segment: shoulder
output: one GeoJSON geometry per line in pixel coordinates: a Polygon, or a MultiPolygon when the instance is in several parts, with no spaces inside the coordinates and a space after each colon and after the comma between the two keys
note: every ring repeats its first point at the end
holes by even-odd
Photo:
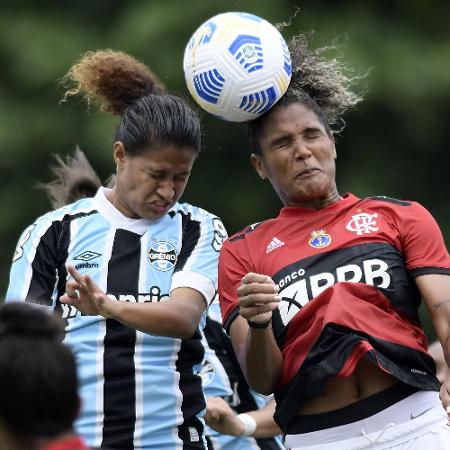
{"type": "Polygon", "coordinates": [[[170,214],[174,217],[177,213],[182,215],[191,216],[192,219],[201,220],[208,220],[219,219],[218,216],[200,207],[187,203],[177,203],[172,209],[169,214],[170,214]]]}
{"type": "Polygon", "coordinates": [[[37,218],[34,223],[35,228],[46,228],[54,225],[72,221],[85,216],[97,213],[97,211],[91,199],[83,199],[76,202],[48,212],[37,218]]]}
{"type": "Polygon", "coordinates": [[[390,197],[386,196],[370,196],[360,200],[363,202],[368,202],[379,203],[382,205],[390,206],[394,208],[397,207],[399,208],[404,207],[410,207],[413,203],[417,203],[409,200],[403,200],[390,197]]]}
{"type": "Polygon", "coordinates": [[[361,200],[361,205],[366,204],[378,209],[389,212],[393,215],[396,215],[400,218],[406,218],[418,216],[430,215],[429,211],[420,203],[416,201],[399,199],[385,196],[370,196],[372,197],[367,197],[361,200]]]}
{"type": "Polygon", "coordinates": [[[261,236],[268,232],[276,224],[276,219],[269,219],[264,221],[251,224],[247,226],[241,230],[231,235],[227,241],[227,245],[231,246],[235,245],[239,245],[241,243],[247,242],[255,240],[257,241],[261,239],[261,236]]]}
{"type": "Polygon", "coordinates": [[[202,228],[204,230],[210,230],[210,232],[219,233],[221,234],[223,239],[228,236],[226,230],[220,218],[216,215],[200,207],[195,206],[188,203],[177,203],[168,214],[173,218],[180,217],[183,222],[183,228],[189,224],[202,228]]]}

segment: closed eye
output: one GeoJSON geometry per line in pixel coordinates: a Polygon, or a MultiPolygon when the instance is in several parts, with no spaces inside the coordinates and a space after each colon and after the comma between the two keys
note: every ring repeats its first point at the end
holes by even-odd
{"type": "Polygon", "coordinates": [[[291,139],[288,137],[282,137],[278,139],[277,139],[272,142],[271,146],[273,149],[277,149],[282,148],[287,146],[291,143],[291,139]]]}
{"type": "Polygon", "coordinates": [[[315,139],[319,138],[323,136],[323,132],[320,129],[316,128],[306,128],[308,129],[304,130],[303,134],[306,139],[315,139]]]}

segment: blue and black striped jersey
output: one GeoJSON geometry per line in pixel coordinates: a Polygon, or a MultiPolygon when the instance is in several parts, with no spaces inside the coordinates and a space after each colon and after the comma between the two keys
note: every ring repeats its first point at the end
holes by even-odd
{"type": "Polygon", "coordinates": [[[204,355],[200,329],[189,340],[155,336],[134,330],[116,321],[98,316],[85,316],[72,307],[60,303],[58,299],[64,292],[68,275],[65,264],[72,263],[81,274],[88,274],[109,295],[119,301],[138,302],[168,302],[171,290],[178,287],[188,287],[198,290],[209,304],[217,291],[217,255],[227,234],[219,218],[199,208],[179,202],[163,217],[154,221],[126,218],[106,200],[105,189],[101,188],[94,198],[84,199],[42,216],[21,235],[14,257],[7,296],[8,301],[24,300],[45,306],[60,314],[67,322],[65,342],[74,350],[78,366],[83,410],[75,427],[91,446],[115,449],[151,449],[166,450],[204,448],[202,415],[205,405],[199,373],[204,355]]]}

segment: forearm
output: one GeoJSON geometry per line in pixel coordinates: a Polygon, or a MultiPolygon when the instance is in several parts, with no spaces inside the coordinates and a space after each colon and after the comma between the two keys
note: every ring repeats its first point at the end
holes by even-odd
{"type": "Polygon", "coordinates": [[[272,400],[263,408],[246,413],[254,418],[257,424],[256,430],[253,434],[254,437],[259,438],[266,438],[271,437],[282,434],[282,432],[276,423],[273,417],[275,410],[275,402],[272,400]]]}
{"type": "Polygon", "coordinates": [[[193,335],[198,326],[198,321],[191,315],[185,314],[178,308],[170,302],[152,303],[133,303],[116,301],[111,310],[110,318],[114,319],[130,327],[146,333],[161,336],[179,338],[187,338],[193,335]]]}
{"type": "Polygon", "coordinates": [[[248,328],[245,356],[244,372],[248,382],[256,391],[266,395],[273,393],[276,385],[281,376],[282,368],[282,354],[276,342],[271,326],[265,329],[258,329],[248,328]]]}

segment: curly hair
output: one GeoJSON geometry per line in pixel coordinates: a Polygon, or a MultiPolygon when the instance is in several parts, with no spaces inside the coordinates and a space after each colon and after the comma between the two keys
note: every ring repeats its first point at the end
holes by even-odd
{"type": "Polygon", "coordinates": [[[280,107],[284,107],[296,102],[304,104],[312,109],[321,121],[330,135],[340,133],[346,125],[342,117],[345,112],[354,107],[363,100],[363,94],[352,91],[353,83],[364,77],[353,75],[353,69],[335,57],[326,57],[329,52],[337,50],[337,45],[332,45],[323,47],[313,50],[309,48],[308,41],[312,36],[311,34],[294,36],[288,46],[290,51],[292,62],[292,76],[288,89],[275,106],[260,117],[248,123],[247,134],[252,150],[257,153],[261,152],[259,146],[258,137],[267,117],[275,110],[280,107]]]}
{"type": "Polygon", "coordinates": [[[102,111],[109,112],[115,115],[122,115],[126,108],[140,98],[149,94],[162,95],[165,91],[165,87],[147,66],[126,53],[108,49],[94,52],[90,51],[85,54],[78,63],[72,66],[68,72],[62,79],[62,83],[70,87],[66,92],[63,100],[75,95],[83,95],[88,104],[94,103],[98,105],[102,111]]]}
{"type": "Polygon", "coordinates": [[[74,95],[82,95],[89,104],[93,103],[99,106],[101,110],[121,117],[115,136],[115,141],[121,141],[129,154],[138,155],[165,145],[173,145],[190,148],[197,153],[200,151],[201,134],[199,116],[182,99],[165,93],[165,87],[147,66],[126,53],[110,50],[100,50],[95,52],[87,52],[68,72],[62,79],[62,84],[68,87],[64,96],[63,101],[74,95]]]}

